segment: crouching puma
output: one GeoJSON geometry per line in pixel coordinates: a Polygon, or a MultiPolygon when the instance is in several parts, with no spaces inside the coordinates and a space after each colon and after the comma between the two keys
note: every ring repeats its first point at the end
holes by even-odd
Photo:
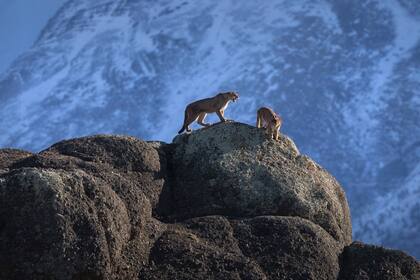
{"type": "Polygon", "coordinates": [[[199,100],[192,103],[188,104],[185,110],[185,116],[183,125],[181,129],[178,133],[179,134],[186,130],[187,132],[191,132],[191,129],[189,127],[190,124],[197,120],[197,123],[203,126],[210,126],[210,123],[204,123],[204,119],[208,113],[217,113],[218,117],[219,117],[221,122],[227,121],[224,117],[224,112],[228,105],[230,101],[235,102],[239,97],[238,93],[232,92],[226,92],[224,93],[220,93],[213,97],[199,100]]]}
{"type": "Polygon", "coordinates": [[[261,107],[257,112],[257,121],[256,125],[258,129],[262,127],[266,129],[271,139],[272,138],[278,141],[279,134],[279,130],[282,124],[282,118],[275,113],[272,109],[265,107],[261,107]]]}

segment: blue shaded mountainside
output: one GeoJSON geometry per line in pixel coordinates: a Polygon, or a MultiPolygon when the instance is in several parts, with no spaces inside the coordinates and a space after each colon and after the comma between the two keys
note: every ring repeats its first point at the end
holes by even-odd
{"type": "Polygon", "coordinates": [[[368,242],[405,250],[420,258],[420,163],[420,117],[418,113],[420,102],[420,3],[414,0],[374,1],[249,1],[245,3],[234,1],[93,1],[72,0],[67,2],[49,22],[31,49],[14,62],[9,70],[0,75],[0,146],[38,151],[62,139],[99,133],[129,134],[146,139],[170,140],[180,128],[185,104],[224,90],[237,90],[241,96],[239,102],[229,108],[226,114],[237,121],[254,124],[256,110],[263,105],[272,106],[285,120],[283,131],[294,139],[302,151],[324,165],[346,188],[353,219],[354,238],[368,242]]]}

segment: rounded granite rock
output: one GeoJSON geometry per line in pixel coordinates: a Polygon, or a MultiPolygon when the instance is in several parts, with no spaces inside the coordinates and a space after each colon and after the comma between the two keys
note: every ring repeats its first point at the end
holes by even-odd
{"type": "Polygon", "coordinates": [[[357,241],[344,248],[341,258],[341,270],[338,280],[377,280],[420,280],[420,263],[414,258],[401,251],[389,249],[383,247],[365,244],[357,241]]]}
{"type": "Polygon", "coordinates": [[[148,143],[131,137],[113,136],[93,136],[61,142],[38,154],[23,154],[14,160],[8,171],[0,175],[0,279],[134,279],[143,265],[147,263],[150,248],[166,226],[152,216],[161,200],[161,193],[165,182],[166,162],[159,143],[148,143]]]}
{"type": "Polygon", "coordinates": [[[343,190],[332,176],[308,157],[300,154],[292,141],[283,134],[279,142],[269,140],[264,131],[244,124],[225,123],[176,137],[173,144],[142,141],[133,137],[100,135],[62,141],[39,153],[35,153],[6,149],[0,150],[0,279],[57,279],[61,280],[80,279],[270,279],[392,279],[416,279],[418,275],[418,263],[401,252],[383,250],[355,244],[345,247],[351,240],[350,214],[343,190]]]}
{"type": "MultiPolygon", "coordinates": [[[[148,235],[142,237],[138,228],[153,228],[153,224],[160,225],[151,219],[151,207],[146,197],[138,202],[138,218],[149,225],[133,225],[130,221],[130,212],[127,208],[125,199],[119,196],[109,184],[82,171],[41,170],[34,168],[22,168],[6,176],[1,184],[0,214],[1,218],[0,257],[0,279],[115,279],[113,275],[129,266],[131,260],[128,260],[130,243],[135,244],[137,239],[150,239],[148,235]]],[[[138,259],[147,259],[148,240],[138,241],[135,255],[138,259]],[[144,253],[137,250],[144,247],[144,253]]]]}
{"type": "Polygon", "coordinates": [[[188,134],[177,136],[173,142],[176,146],[173,156],[173,171],[175,180],[172,191],[174,199],[174,219],[181,219],[209,215],[224,215],[236,217],[251,217],[263,215],[295,216],[307,219],[320,226],[344,245],[349,244],[352,239],[350,214],[348,204],[343,190],[337,181],[325,170],[306,156],[300,155],[293,141],[283,134],[278,141],[270,140],[263,130],[242,123],[223,123],[188,134]]]}
{"type": "Polygon", "coordinates": [[[221,216],[207,216],[187,220],[182,223],[171,226],[163,233],[154,245],[150,255],[151,265],[140,273],[140,279],[154,280],[187,279],[247,279],[251,280],[270,279],[320,280],[336,280],[340,269],[338,258],[342,247],[325,230],[309,221],[298,217],[265,216],[247,219],[239,219],[231,220],[221,216]]]}

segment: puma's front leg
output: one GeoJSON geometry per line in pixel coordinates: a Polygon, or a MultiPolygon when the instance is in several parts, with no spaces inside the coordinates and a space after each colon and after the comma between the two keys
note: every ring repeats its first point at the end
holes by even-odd
{"type": "Polygon", "coordinates": [[[279,132],[277,128],[274,133],[274,140],[278,141],[279,139],[279,132]]]}
{"type": "Polygon", "coordinates": [[[216,111],[216,112],[221,122],[226,122],[226,120],[223,115],[224,113],[224,111],[223,110],[220,110],[216,111]]]}
{"type": "Polygon", "coordinates": [[[224,122],[228,121],[229,122],[233,122],[233,120],[224,118],[224,109],[223,109],[221,110],[220,111],[220,112],[224,119],[224,122]]]}

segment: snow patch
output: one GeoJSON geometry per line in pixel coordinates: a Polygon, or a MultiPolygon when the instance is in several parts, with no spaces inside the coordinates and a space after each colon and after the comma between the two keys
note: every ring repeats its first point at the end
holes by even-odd
{"type": "Polygon", "coordinates": [[[370,207],[366,209],[365,214],[360,217],[355,224],[355,230],[356,234],[362,237],[365,242],[384,245],[382,239],[387,232],[393,232],[393,229],[400,229],[409,230],[410,226],[410,223],[414,223],[411,227],[416,226],[416,221],[410,221],[409,218],[412,211],[416,210],[420,217],[420,209],[415,205],[419,203],[420,187],[420,163],[416,167],[405,180],[404,184],[399,188],[394,191],[389,193],[382,197],[377,197],[370,207]]]}

